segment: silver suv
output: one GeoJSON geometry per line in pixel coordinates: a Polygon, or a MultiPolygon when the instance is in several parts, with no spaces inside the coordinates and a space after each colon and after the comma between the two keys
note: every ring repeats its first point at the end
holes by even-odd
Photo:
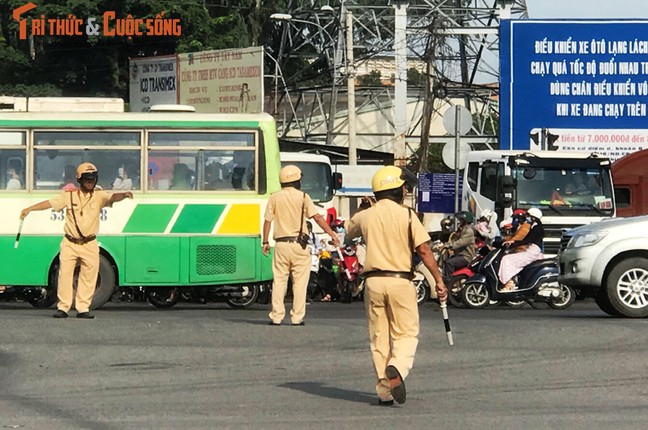
{"type": "Polygon", "coordinates": [[[613,316],[638,317],[648,317],[648,215],[639,217],[608,219],[571,230],[565,233],[561,240],[561,249],[559,255],[559,282],[578,289],[583,293],[591,293],[602,310],[613,316]]]}

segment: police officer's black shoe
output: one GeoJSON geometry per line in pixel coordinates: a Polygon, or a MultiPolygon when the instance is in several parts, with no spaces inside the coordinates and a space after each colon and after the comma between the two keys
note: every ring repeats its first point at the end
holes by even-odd
{"type": "Polygon", "coordinates": [[[51,316],[54,318],[60,319],[69,317],[68,316],[68,315],[65,311],[59,310],[58,310],[51,316]]]}
{"type": "Polygon", "coordinates": [[[85,319],[94,319],[94,315],[92,315],[88,312],[81,312],[76,315],[76,318],[85,319]]]}
{"type": "Polygon", "coordinates": [[[272,321],[269,321],[268,325],[273,326],[280,326],[281,324],[282,323],[277,323],[271,320],[272,321]]]}
{"type": "Polygon", "coordinates": [[[383,400],[379,399],[378,401],[378,405],[381,406],[393,406],[394,404],[394,400],[383,400]]]}
{"type": "Polygon", "coordinates": [[[290,325],[295,326],[305,326],[305,322],[302,320],[301,322],[297,323],[293,323],[290,325]]]}

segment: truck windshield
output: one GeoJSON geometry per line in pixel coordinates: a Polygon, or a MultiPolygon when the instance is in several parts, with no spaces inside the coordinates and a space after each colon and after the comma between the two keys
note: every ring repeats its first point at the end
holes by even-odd
{"type": "Polygon", "coordinates": [[[590,167],[586,168],[544,167],[536,166],[532,167],[518,166],[513,168],[512,174],[517,183],[517,206],[523,208],[537,207],[551,209],[551,215],[578,216],[610,216],[613,212],[613,193],[609,169],[595,168],[590,167]]]}
{"type": "Polygon", "coordinates": [[[323,203],[331,201],[333,197],[332,170],[330,164],[319,162],[295,161],[291,161],[281,164],[288,164],[295,165],[300,168],[302,172],[301,187],[302,191],[308,193],[312,200],[317,203],[323,203]]]}

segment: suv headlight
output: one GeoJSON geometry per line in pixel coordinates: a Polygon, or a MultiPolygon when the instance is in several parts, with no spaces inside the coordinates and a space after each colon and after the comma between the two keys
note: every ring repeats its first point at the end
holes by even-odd
{"type": "Polygon", "coordinates": [[[577,234],[572,237],[568,243],[567,248],[576,248],[585,247],[589,246],[594,245],[600,241],[607,236],[608,232],[606,231],[599,231],[597,232],[589,232],[585,233],[577,234]]]}

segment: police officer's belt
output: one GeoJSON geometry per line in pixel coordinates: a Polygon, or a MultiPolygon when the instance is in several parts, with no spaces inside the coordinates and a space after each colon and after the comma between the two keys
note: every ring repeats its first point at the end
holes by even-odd
{"type": "Polygon", "coordinates": [[[96,239],[96,235],[91,235],[86,237],[82,239],[76,238],[68,234],[65,234],[66,239],[75,244],[85,244],[95,240],[96,239]]]}
{"type": "Polygon", "coordinates": [[[414,275],[410,272],[393,271],[373,270],[375,271],[363,272],[362,275],[364,278],[377,277],[392,277],[405,279],[412,280],[414,275]]]}
{"type": "Polygon", "coordinates": [[[296,242],[298,241],[298,237],[296,236],[285,236],[287,237],[283,237],[277,238],[274,240],[277,242],[296,242]]]}

